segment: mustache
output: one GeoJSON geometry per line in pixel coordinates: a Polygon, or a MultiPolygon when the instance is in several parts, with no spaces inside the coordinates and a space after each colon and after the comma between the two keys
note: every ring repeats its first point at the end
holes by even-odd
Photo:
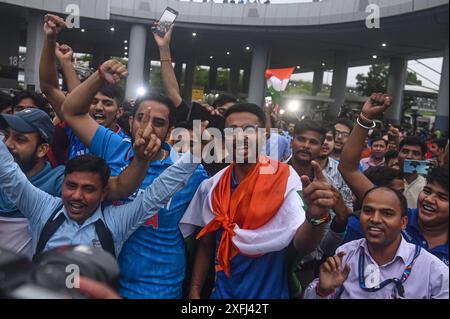
{"type": "Polygon", "coordinates": [[[295,154],[301,153],[309,155],[312,155],[312,153],[306,150],[299,150],[295,152],[297,153],[295,154]]]}

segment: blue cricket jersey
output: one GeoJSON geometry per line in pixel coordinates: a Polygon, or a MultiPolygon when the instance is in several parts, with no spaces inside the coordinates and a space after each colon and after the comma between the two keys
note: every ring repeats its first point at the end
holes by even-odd
{"type": "MultiPolygon", "coordinates": [[[[258,257],[250,257],[238,254],[231,260],[230,265],[231,275],[229,279],[222,270],[216,273],[216,279],[214,289],[211,296],[212,299],[289,299],[288,274],[288,257],[287,259],[288,246],[280,251],[268,253],[258,257]]],[[[218,249],[222,234],[222,228],[217,232],[216,241],[216,249],[218,249]]],[[[238,185],[234,178],[234,173],[233,171],[231,187],[233,192],[238,185]]],[[[217,250],[215,256],[215,265],[218,265],[217,254],[217,250]]]]}
{"type": "MultiPolygon", "coordinates": [[[[70,160],[78,156],[89,154],[89,148],[84,145],[80,140],[74,133],[72,129],[67,125],[65,125],[64,128],[70,144],[69,147],[68,159],[70,160]]],[[[117,125],[115,133],[119,135],[122,139],[126,139],[130,140],[130,139],[126,133],[121,129],[119,125],[117,125]]]]}
{"type": "MultiPolygon", "coordinates": [[[[164,299],[169,298],[182,298],[182,286],[186,270],[186,256],[184,240],[179,228],[179,223],[198,187],[202,181],[208,178],[205,169],[200,165],[189,180],[186,186],[175,194],[164,209],[160,209],[145,225],[138,228],[124,244],[119,259],[119,264],[121,269],[120,288],[121,295],[126,298],[164,299]]],[[[133,151],[131,142],[123,139],[111,131],[100,126],[90,144],[90,152],[105,159],[110,167],[113,176],[120,174],[131,162],[133,151]]],[[[138,191],[142,191],[149,185],[166,169],[174,163],[170,156],[162,161],[152,161],[146,176],[138,191]]],[[[176,157],[176,153],[167,143],[162,146],[176,157]]],[[[124,202],[135,199],[136,193],[124,202]]],[[[117,201],[114,205],[121,205],[117,201]]]]}

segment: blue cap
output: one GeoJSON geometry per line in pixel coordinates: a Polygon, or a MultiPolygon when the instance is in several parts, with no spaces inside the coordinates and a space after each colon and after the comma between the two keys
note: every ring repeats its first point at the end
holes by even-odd
{"type": "Polygon", "coordinates": [[[0,128],[4,128],[9,127],[16,131],[23,133],[30,133],[34,132],[39,134],[46,142],[51,143],[53,138],[54,126],[48,114],[41,110],[36,108],[29,108],[17,113],[13,115],[5,114],[0,114],[0,128]]]}

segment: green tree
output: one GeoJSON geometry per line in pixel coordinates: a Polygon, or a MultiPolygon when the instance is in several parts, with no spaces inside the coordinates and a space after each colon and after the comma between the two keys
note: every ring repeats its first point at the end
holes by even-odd
{"type": "Polygon", "coordinates": [[[385,64],[375,64],[371,66],[369,71],[367,75],[361,74],[356,75],[357,83],[357,89],[358,93],[364,96],[370,96],[374,92],[386,92],[387,88],[387,81],[389,73],[389,66],[385,64]]]}
{"type": "MultiPolygon", "coordinates": [[[[389,64],[375,64],[371,66],[369,71],[367,75],[361,74],[356,75],[357,83],[357,90],[360,95],[366,96],[370,96],[374,92],[386,92],[389,73],[389,64]]],[[[417,74],[414,72],[407,72],[407,78],[406,83],[413,85],[422,85],[422,82],[417,78],[417,74]]]]}

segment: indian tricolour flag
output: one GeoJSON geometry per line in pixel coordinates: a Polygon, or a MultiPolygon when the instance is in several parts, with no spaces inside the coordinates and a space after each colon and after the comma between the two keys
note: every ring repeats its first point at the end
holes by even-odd
{"type": "Polygon", "coordinates": [[[285,90],[290,80],[290,78],[295,69],[295,67],[292,67],[288,68],[272,69],[268,69],[266,70],[266,74],[265,76],[267,81],[267,85],[269,89],[273,88],[272,89],[277,92],[281,92],[285,90]]]}

